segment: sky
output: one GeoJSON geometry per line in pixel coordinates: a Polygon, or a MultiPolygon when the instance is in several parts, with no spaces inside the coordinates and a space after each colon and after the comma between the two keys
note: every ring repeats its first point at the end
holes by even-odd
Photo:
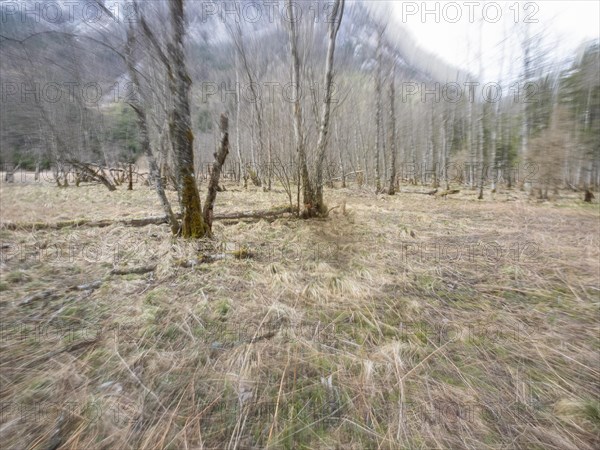
{"type": "Polygon", "coordinates": [[[487,81],[503,80],[509,73],[516,74],[520,69],[519,29],[529,25],[532,32],[540,31],[544,32],[544,43],[552,50],[548,56],[552,59],[561,59],[574,55],[574,51],[585,40],[598,39],[600,32],[600,0],[580,1],[558,1],[517,2],[461,1],[452,2],[442,1],[395,1],[393,6],[398,22],[403,24],[410,31],[420,47],[437,54],[446,61],[469,71],[487,81]]]}

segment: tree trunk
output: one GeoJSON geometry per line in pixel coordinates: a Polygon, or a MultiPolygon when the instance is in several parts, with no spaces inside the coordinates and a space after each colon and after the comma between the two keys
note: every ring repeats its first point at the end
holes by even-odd
{"type": "Polygon", "coordinates": [[[479,159],[478,163],[481,164],[479,182],[479,190],[478,199],[481,200],[485,197],[483,195],[485,180],[486,172],[488,163],[487,158],[487,150],[486,146],[484,124],[483,124],[485,112],[482,105],[480,108],[480,115],[478,119],[478,150],[479,159]]]}
{"type": "Polygon", "coordinates": [[[240,123],[241,105],[240,92],[239,77],[239,73],[237,65],[237,57],[236,59],[236,125],[236,146],[238,162],[239,165],[238,170],[238,182],[240,182],[242,178],[242,170],[245,183],[245,188],[247,188],[247,177],[245,169],[243,167],[242,153],[241,146],[241,132],[240,123]]]}
{"type": "MultiPolygon", "coordinates": [[[[302,126],[302,116],[303,110],[301,102],[300,87],[300,60],[297,43],[297,24],[294,17],[294,9],[290,0],[288,0],[288,6],[290,14],[290,40],[292,59],[292,85],[294,88],[294,132],[296,144],[296,150],[298,157],[299,182],[298,186],[299,190],[302,183],[303,195],[305,203],[305,210],[307,206],[306,201],[313,197],[311,184],[308,171],[305,148],[305,144],[302,126]]],[[[300,211],[300,203],[298,200],[298,207],[300,211]]]]}
{"type": "Polygon", "coordinates": [[[376,127],[375,150],[375,177],[376,191],[378,194],[381,190],[380,157],[381,137],[382,106],[381,103],[381,86],[382,82],[381,67],[382,63],[381,50],[382,30],[379,34],[376,49],[376,54],[377,66],[375,78],[375,90],[376,112],[375,117],[376,127]]]}
{"type": "Polygon", "coordinates": [[[218,153],[214,153],[215,161],[213,164],[213,168],[208,186],[208,190],[203,212],[203,218],[208,228],[209,236],[212,232],[213,212],[214,204],[218,190],[218,185],[221,172],[229,151],[228,117],[224,114],[221,114],[220,123],[221,139],[218,153]]]}
{"type": "Polygon", "coordinates": [[[129,163],[128,168],[128,190],[133,190],[133,178],[132,169],[132,165],[133,164],[129,163]]]}
{"type": "MultiPolygon", "coordinates": [[[[173,212],[169,201],[166,195],[160,171],[157,163],[151,148],[148,129],[146,111],[140,107],[130,104],[136,115],[138,129],[141,148],[148,161],[150,174],[150,181],[154,186],[159,197],[173,234],[176,235],[179,233],[179,224],[173,212]]],[[[135,44],[135,37],[133,29],[129,28],[127,32],[127,36],[126,61],[131,81],[136,92],[140,92],[140,86],[133,58],[133,51],[135,44]]]]}
{"type": "Polygon", "coordinates": [[[195,176],[194,169],[193,141],[194,137],[191,128],[191,123],[189,99],[191,80],[186,70],[183,40],[185,32],[183,0],[171,0],[169,4],[171,14],[173,31],[173,41],[168,45],[170,62],[169,73],[169,85],[173,101],[173,105],[170,116],[169,128],[171,136],[174,155],[177,162],[178,181],[181,191],[182,214],[181,235],[186,238],[202,238],[210,231],[203,219],[200,198],[195,176]]]}
{"type": "Polygon", "coordinates": [[[309,203],[312,207],[307,212],[309,216],[325,216],[327,213],[327,208],[323,200],[323,167],[326,152],[331,109],[334,58],[337,36],[343,16],[344,4],[344,0],[337,0],[333,9],[333,19],[329,24],[329,40],[327,54],[324,83],[325,93],[325,98],[321,113],[320,126],[320,130],[317,145],[317,161],[315,169],[315,191],[309,203]]]}
{"type": "Polygon", "coordinates": [[[395,104],[395,79],[394,75],[395,67],[393,67],[390,76],[389,94],[390,96],[390,123],[389,127],[390,167],[390,183],[388,191],[389,195],[395,195],[396,175],[396,127],[395,104]]]}

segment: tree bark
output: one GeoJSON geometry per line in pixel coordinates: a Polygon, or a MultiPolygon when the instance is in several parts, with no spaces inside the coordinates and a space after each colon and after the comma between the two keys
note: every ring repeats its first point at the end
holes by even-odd
{"type": "MultiPolygon", "coordinates": [[[[290,29],[290,40],[292,60],[292,85],[294,89],[294,132],[296,144],[296,151],[298,156],[299,178],[299,189],[301,182],[302,186],[304,203],[304,211],[311,211],[311,206],[310,202],[313,197],[313,190],[308,170],[302,121],[303,111],[301,102],[300,85],[300,60],[297,42],[297,23],[294,16],[294,8],[290,0],[287,0],[290,17],[289,23],[290,29]]],[[[300,213],[300,205],[298,201],[299,215],[300,213]]]]}
{"type": "Polygon", "coordinates": [[[218,190],[218,185],[221,172],[227,156],[229,152],[228,118],[226,114],[221,114],[220,123],[221,138],[219,152],[214,154],[215,160],[210,180],[208,186],[208,190],[203,212],[203,219],[208,228],[208,235],[212,234],[213,210],[216,197],[218,190]]]}
{"type": "Polygon", "coordinates": [[[132,165],[133,164],[129,163],[128,168],[128,190],[133,190],[133,182],[132,169],[132,165]]]}
{"type": "Polygon", "coordinates": [[[390,101],[390,125],[389,129],[390,143],[390,183],[388,191],[389,195],[395,195],[396,173],[396,127],[395,104],[395,80],[394,73],[395,67],[393,67],[391,72],[389,89],[390,101]]]}
{"type": "Polygon", "coordinates": [[[323,216],[327,215],[327,208],[323,200],[323,166],[326,152],[330,121],[332,94],[333,72],[334,60],[337,36],[341,23],[345,4],[345,0],[337,0],[332,11],[333,19],[329,24],[329,39],[324,80],[325,98],[321,113],[319,137],[317,143],[317,161],[315,169],[315,189],[313,197],[309,200],[310,208],[307,212],[309,216],[323,216]]]}
{"type": "Polygon", "coordinates": [[[173,41],[168,45],[169,61],[169,85],[173,100],[173,105],[170,116],[169,128],[171,136],[174,155],[177,162],[178,181],[181,189],[182,216],[181,235],[186,238],[202,238],[210,231],[203,219],[199,192],[197,187],[194,168],[193,141],[194,137],[191,128],[189,97],[191,80],[186,70],[183,40],[185,32],[183,0],[171,0],[169,4],[171,15],[173,31],[173,41]]]}
{"type": "Polygon", "coordinates": [[[380,156],[381,140],[382,125],[381,127],[382,117],[381,90],[382,81],[381,66],[382,66],[381,45],[383,30],[381,30],[378,37],[376,52],[377,67],[375,77],[375,95],[376,107],[375,118],[376,126],[375,149],[375,177],[376,191],[378,194],[381,190],[380,156]]]}

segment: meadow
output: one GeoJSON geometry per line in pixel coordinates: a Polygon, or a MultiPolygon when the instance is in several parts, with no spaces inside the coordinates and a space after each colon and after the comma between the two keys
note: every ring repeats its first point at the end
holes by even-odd
{"type": "MultiPolygon", "coordinates": [[[[261,219],[215,221],[213,239],[189,241],[172,237],[167,225],[128,226],[118,221],[162,215],[156,195],[147,185],[110,192],[99,185],[59,188],[49,183],[0,183],[0,316],[1,441],[3,448],[68,449],[217,449],[234,448],[331,449],[465,448],[592,449],[600,447],[599,324],[599,204],[583,204],[579,195],[562,192],[551,201],[538,201],[517,190],[501,190],[478,201],[476,191],[464,190],[445,199],[403,191],[394,196],[378,195],[356,186],[326,190],[330,214],[326,219],[300,220],[290,215],[261,219]],[[46,225],[78,219],[115,220],[105,227],[46,225]]],[[[216,214],[285,207],[288,198],[278,185],[270,192],[226,182],[217,197],[216,214]]],[[[175,206],[177,194],[168,192],[175,206]]]]}

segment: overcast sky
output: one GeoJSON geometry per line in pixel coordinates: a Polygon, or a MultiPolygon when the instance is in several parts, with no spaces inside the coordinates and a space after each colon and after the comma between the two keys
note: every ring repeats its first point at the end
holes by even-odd
{"type": "Polygon", "coordinates": [[[545,43],[552,48],[551,58],[558,59],[574,55],[574,50],[585,40],[598,38],[600,34],[600,2],[596,0],[582,1],[564,1],[510,2],[475,2],[463,1],[449,2],[395,1],[394,7],[397,18],[413,35],[420,46],[439,55],[446,61],[478,75],[480,70],[478,55],[480,51],[479,36],[482,35],[481,44],[483,78],[487,81],[499,80],[501,68],[505,78],[509,72],[518,73],[521,64],[516,21],[522,26],[528,21],[533,31],[543,31],[545,35],[545,43]],[[425,9],[435,11],[437,6],[439,13],[423,15],[425,9]],[[502,59],[503,44],[506,57],[502,59]]]}

